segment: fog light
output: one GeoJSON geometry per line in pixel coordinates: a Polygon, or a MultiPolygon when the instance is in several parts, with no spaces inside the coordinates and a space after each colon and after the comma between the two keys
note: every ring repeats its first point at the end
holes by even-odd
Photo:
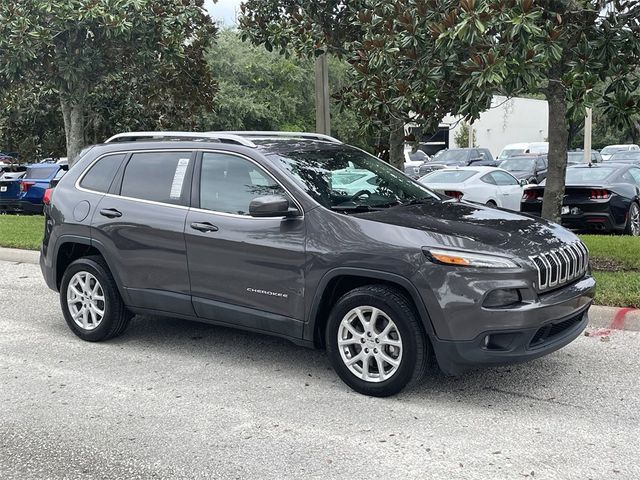
{"type": "Polygon", "coordinates": [[[519,303],[521,300],[521,296],[519,290],[515,289],[497,289],[490,292],[486,297],[483,303],[483,307],[488,308],[499,308],[508,306],[519,303]]]}

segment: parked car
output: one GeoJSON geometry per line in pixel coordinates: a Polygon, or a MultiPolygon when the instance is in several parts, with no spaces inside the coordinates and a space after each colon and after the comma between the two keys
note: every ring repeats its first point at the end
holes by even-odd
{"type": "MultiPolygon", "coordinates": [[[[568,151],[568,165],[577,165],[587,163],[584,159],[584,151],[568,151]]],[[[603,159],[600,153],[592,149],[590,157],[591,158],[590,163],[602,163],[603,159]]]]}
{"type": "Polygon", "coordinates": [[[420,178],[419,182],[432,190],[444,195],[458,199],[463,199],[467,201],[480,203],[488,206],[505,208],[519,212],[523,189],[523,185],[511,174],[501,169],[493,167],[457,167],[438,170],[420,178]]]}
{"type": "Polygon", "coordinates": [[[67,171],[59,165],[54,163],[41,163],[29,165],[23,177],[17,181],[18,183],[19,193],[14,202],[14,206],[12,210],[21,212],[27,214],[42,214],[44,205],[43,198],[46,190],[59,181],[67,171]]]}
{"type": "Polygon", "coordinates": [[[20,178],[24,177],[25,171],[19,172],[5,172],[0,177],[0,213],[17,213],[21,211],[18,205],[18,199],[20,195],[20,178]]]}
{"type": "MultiPolygon", "coordinates": [[[[607,232],[618,232],[636,236],[640,235],[640,167],[630,164],[618,164],[606,163],[590,166],[586,165],[572,166],[567,169],[565,195],[562,210],[562,225],[574,230],[582,231],[591,230],[607,232]]],[[[527,187],[523,194],[521,211],[537,215],[541,214],[544,185],[536,187],[527,187]]]]}
{"type": "Polygon", "coordinates": [[[122,134],[88,150],[47,196],[46,225],[40,260],[46,284],[60,294],[62,312],[69,328],[83,340],[100,341],[122,334],[134,312],[172,316],[277,335],[308,347],[326,348],[329,360],[342,380],[358,392],[378,396],[393,395],[422,376],[432,356],[446,373],[456,374],[473,367],[527,361],[559,349],[577,338],[588,323],[587,311],[593,300],[595,282],[589,271],[588,250],[574,234],[556,225],[519,214],[438,195],[371,155],[329,137],[303,133],[151,132],[122,134]],[[368,192],[350,195],[332,188],[332,177],[348,168],[369,171],[378,179],[368,192]],[[571,252],[552,269],[542,258],[558,258],[554,252],[571,252]]]}
{"type": "Polygon", "coordinates": [[[501,162],[499,166],[502,169],[507,171],[519,180],[524,180],[530,184],[537,184],[546,178],[548,167],[547,159],[546,155],[525,155],[521,156],[515,156],[501,162]]]}
{"type": "Polygon", "coordinates": [[[518,143],[506,145],[498,156],[498,162],[502,161],[514,156],[529,154],[548,154],[549,146],[548,142],[530,142],[528,143],[518,143]]]}
{"type": "Polygon", "coordinates": [[[609,158],[609,162],[616,163],[633,163],[640,164],[640,150],[634,150],[632,151],[620,151],[615,153],[609,158]]]}
{"type": "Polygon", "coordinates": [[[404,169],[405,173],[413,178],[419,178],[419,170],[422,165],[426,162],[430,160],[430,158],[425,152],[421,150],[417,150],[414,152],[410,150],[405,150],[405,158],[404,169]]]}
{"type": "Polygon", "coordinates": [[[378,177],[372,171],[349,167],[339,171],[334,171],[331,176],[331,187],[333,191],[338,191],[342,194],[352,196],[360,192],[369,192],[377,187],[376,182],[378,177]]]}
{"type": "Polygon", "coordinates": [[[449,149],[440,151],[436,157],[432,160],[423,164],[419,169],[419,176],[421,177],[433,171],[448,167],[463,166],[496,166],[496,163],[491,153],[488,149],[480,148],[457,148],[455,149],[449,149]]]}
{"type": "Polygon", "coordinates": [[[622,144],[618,145],[610,145],[603,148],[600,152],[604,161],[608,161],[614,153],[628,151],[636,151],[640,150],[639,146],[635,144],[622,144]]]}

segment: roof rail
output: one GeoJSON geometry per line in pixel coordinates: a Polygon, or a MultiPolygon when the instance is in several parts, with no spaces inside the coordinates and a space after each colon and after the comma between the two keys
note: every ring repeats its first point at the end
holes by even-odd
{"type": "Polygon", "coordinates": [[[226,132],[208,132],[215,134],[230,134],[245,137],[283,138],[284,139],[289,138],[294,139],[296,138],[301,139],[318,140],[341,144],[342,142],[334,137],[327,135],[318,133],[304,132],[273,131],[228,131],[226,132]]]}
{"type": "Polygon", "coordinates": [[[226,132],[195,132],[173,131],[143,131],[139,132],[129,132],[117,134],[106,140],[105,143],[110,143],[126,141],[134,141],[147,139],[150,140],[169,140],[173,139],[182,140],[205,141],[210,141],[222,143],[232,143],[254,148],[257,146],[254,143],[246,138],[226,132]]]}

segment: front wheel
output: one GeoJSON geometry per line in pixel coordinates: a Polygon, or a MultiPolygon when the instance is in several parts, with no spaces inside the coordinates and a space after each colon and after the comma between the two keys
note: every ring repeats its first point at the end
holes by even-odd
{"type": "Polygon", "coordinates": [[[77,260],[70,264],[63,275],[60,291],[60,301],[64,317],[69,327],[78,337],[88,341],[101,341],[120,335],[126,328],[132,315],[125,307],[114,280],[104,260],[100,257],[85,257],[77,260]]]}
{"type": "Polygon", "coordinates": [[[628,213],[627,224],[625,228],[625,234],[633,236],[640,236],[640,207],[637,203],[633,202],[630,207],[628,213]]]}
{"type": "Polygon", "coordinates": [[[427,364],[427,342],[411,303],[404,294],[396,289],[382,285],[371,285],[355,289],[342,296],[332,309],[326,331],[326,342],[328,355],[336,372],[345,383],[359,393],[380,397],[394,395],[411,383],[417,382],[424,374],[427,364]]]}

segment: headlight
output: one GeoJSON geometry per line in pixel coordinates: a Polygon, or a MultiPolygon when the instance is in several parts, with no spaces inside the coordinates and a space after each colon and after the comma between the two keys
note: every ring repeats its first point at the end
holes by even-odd
{"type": "Polygon", "coordinates": [[[425,249],[423,250],[432,262],[441,264],[468,267],[493,268],[518,268],[517,264],[508,258],[496,255],[482,254],[458,250],[440,249],[425,249]]]}

